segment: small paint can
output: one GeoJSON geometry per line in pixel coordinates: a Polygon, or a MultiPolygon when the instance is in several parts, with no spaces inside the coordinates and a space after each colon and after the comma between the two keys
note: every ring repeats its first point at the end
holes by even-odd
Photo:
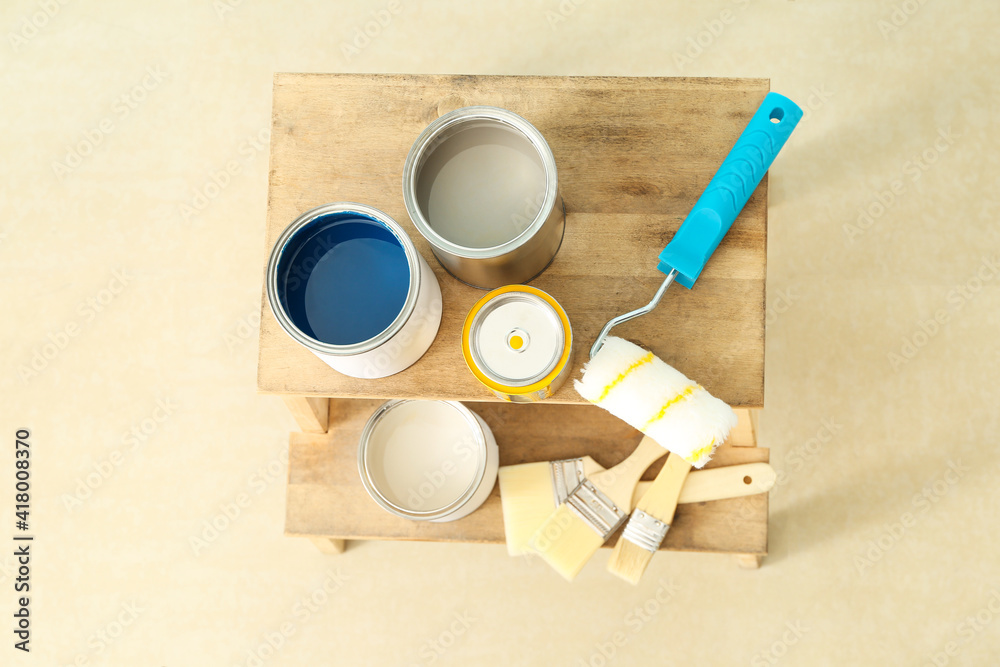
{"type": "Polygon", "coordinates": [[[546,292],[530,286],[512,285],[493,290],[478,301],[468,314],[464,324],[462,340],[464,358],[472,373],[498,397],[509,402],[535,402],[550,397],[570,375],[572,346],[572,331],[568,317],[558,302],[546,292]]]}
{"type": "Polygon", "coordinates": [[[453,276],[474,287],[490,289],[509,284],[529,282],[552,262],[561,244],[565,227],[565,210],[559,193],[556,166],[552,151],[541,133],[524,118],[508,110],[486,106],[460,108],[439,117],[420,134],[409,151],[403,169],[403,193],[406,209],[418,231],[427,239],[437,259],[453,276]]]}
{"type": "Polygon", "coordinates": [[[442,314],[440,287],[434,274],[399,224],[380,210],[357,203],[331,203],[313,209],[296,218],[280,235],[271,252],[266,271],[266,290],[273,314],[286,333],[340,373],[357,378],[379,378],[398,373],[416,362],[430,346],[437,332],[442,314]]]}
{"type": "Polygon", "coordinates": [[[491,429],[480,417],[458,402],[435,400],[391,400],[380,406],[367,422],[359,442],[358,465],[363,486],[374,501],[388,512],[406,519],[435,522],[450,522],[466,516],[482,505],[495,486],[499,464],[498,448],[491,429]]]}

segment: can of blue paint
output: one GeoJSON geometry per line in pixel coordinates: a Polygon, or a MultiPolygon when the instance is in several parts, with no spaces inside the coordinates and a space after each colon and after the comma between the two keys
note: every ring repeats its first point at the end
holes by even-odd
{"type": "Polygon", "coordinates": [[[531,281],[552,262],[562,242],[565,226],[565,211],[559,191],[555,159],[543,135],[524,118],[508,110],[483,105],[457,109],[436,119],[418,136],[410,150],[403,169],[403,195],[408,214],[421,235],[427,239],[437,259],[453,276],[472,286],[487,289],[531,281]]]}
{"type": "Polygon", "coordinates": [[[430,346],[439,328],[442,310],[440,289],[437,279],[402,228],[389,215],[369,206],[348,202],[322,205],[299,216],[279,235],[270,255],[266,272],[266,291],[274,316],[286,333],[340,373],[357,378],[379,378],[398,373],[416,362],[430,346]]]}

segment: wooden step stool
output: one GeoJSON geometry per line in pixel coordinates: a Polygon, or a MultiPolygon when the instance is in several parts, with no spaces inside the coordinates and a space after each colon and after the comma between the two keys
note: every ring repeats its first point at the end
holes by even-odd
{"type": "MultiPolygon", "coordinates": [[[[438,276],[444,301],[440,332],[429,350],[413,367],[388,378],[367,381],[338,374],[281,330],[263,296],[258,371],[258,391],[282,395],[303,432],[291,434],[285,534],[309,537],[326,552],[340,552],[350,539],[396,539],[498,543],[504,541],[498,489],[477,512],[452,523],[409,522],[384,512],[365,494],[357,470],[357,441],[365,421],[380,403],[393,397],[461,400],[486,420],[496,434],[502,465],[588,455],[607,467],[621,461],[642,437],[633,428],[583,400],[568,382],[544,404],[514,405],[498,401],[466,368],[459,343],[465,315],[483,292],[460,283],[442,269],[406,214],[401,191],[403,161],[415,137],[438,116],[459,107],[479,104],[503,107],[522,115],[540,130],[554,153],[567,215],[564,242],[552,265],[532,284],[552,294],[567,311],[574,330],[574,366],[580,368],[598,331],[609,318],[647,303],[664,277],[656,270],[657,258],[701,193],[770,88],[766,79],[276,74],[274,82],[266,254],[281,231],[302,212],[326,202],[355,201],[379,208],[400,223],[438,276]]],[[[639,343],[737,409],[741,423],[709,465],[715,466],[768,460],[768,450],[756,447],[754,420],[763,401],[767,195],[766,175],[691,291],[674,287],[653,312],[616,328],[614,333],[639,343]]],[[[681,506],[663,549],[731,553],[745,566],[756,567],[767,550],[767,494],[681,506]]],[[[644,478],[654,478],[658,464],[644,478]]]]}

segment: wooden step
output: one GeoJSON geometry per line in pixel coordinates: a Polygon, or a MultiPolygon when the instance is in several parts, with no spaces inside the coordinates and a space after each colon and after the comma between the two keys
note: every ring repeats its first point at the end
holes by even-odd
{"type": "MultiPolygon", "coordinates": [[[[467,369],[460,349],[461,328],[468,311],[484,292],[458,282],[443,270],[407,216],[402,197],[402,170],[407,153],[420,132],[441,113],[460,105],[494,105],[514,111],[536,126],[552,147],[567,216],[564,242],[550,267],[531,284],[555,296],[569,315],[574,334],[574,377],[601,328],[610,318],[648,303],[664,277],[657,269],[657,257],[699,197],[770,88],[767,79],[391,75],[351,74],[277,74],[274,79],[266,249],[300,213],[327,202],[356,201],[382,209],[400,224],[435,271],[444,297],[440,331],[427,353],[407,371],[376,381],[351,378],[338,374],[281,330],[262,296],[258,381],[260,392],[325,397],[384,398],[402,397],[484,401],[497,400],[467,369]]],[[[767,192],[765,176],[691,291],[674,285],[653,312],[616,328],[614,332],[640,344],[734,407],[763,407],[767,192]]],[[[554,402],[586,404],[568,381],[550,400],[554,402]]]]}
{"type": "MultiPolygon", "coordinates": [[[[414,522],[391,515],[378,506],[363,489],[357,467],[358,440],[364,425],[382,400],[331,400],[330,431],[324,434],[293,433],[290,438],[289,477],[287,500],[286,535],[371,540],[422,540],[503,544],[504,535],[498,486],[482,507],[465,518],[449,523],[414,522]]],[[[597,407],[553,404],[521,405],[502,403],[466,403],[489,424],[498,442],[501,465],[560,459],[588,454],[608,468],[623,460],[642,438],[639,432],[597,407]]],[[[662,548],[672,550],[764,555],[767,550],[768,494],[760,494],[748,497],[681,505],[662,548]]],[[[709,467],[769,460],[769,450],[755,447],[733,447],[728,444],[721,446],[709,467]]],[[[652,479],[662,464],[658,463],[648,470],[645,479],[652,479]]]]}

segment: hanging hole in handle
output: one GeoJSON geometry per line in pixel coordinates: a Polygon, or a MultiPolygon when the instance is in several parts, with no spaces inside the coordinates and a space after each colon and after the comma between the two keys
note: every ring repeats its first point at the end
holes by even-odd
{"type": "Polygon", "coordinates": [[[749,476],[744,476],[743,480],[744,484],[748,485],[752,483],[752,478],[749,476]]]}
{"type": "Polygon", "coordinates": [[[769,117],[771,122],[775,124],[780,123],[783,118],[783,110],[779,107],[775,107],[771,112],[769,117]]]}

